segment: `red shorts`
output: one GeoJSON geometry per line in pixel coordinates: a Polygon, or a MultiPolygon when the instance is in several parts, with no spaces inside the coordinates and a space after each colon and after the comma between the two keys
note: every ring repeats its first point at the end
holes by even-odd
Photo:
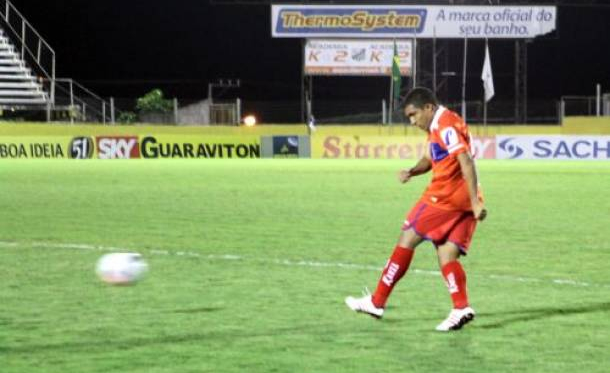
{"type": "Polygon", "coordinates": [[[435,246],[441,245],[448,241],[456,244],[465,256],[467,252],[473,235],[476,228],[477,222],[472,212],[458,211],[450,211],[442,210],[421,202],[418,202],[409,213],[402,228],[405,231],[411,228],[420,236],[427,240],[432,241],[435,246]]]}

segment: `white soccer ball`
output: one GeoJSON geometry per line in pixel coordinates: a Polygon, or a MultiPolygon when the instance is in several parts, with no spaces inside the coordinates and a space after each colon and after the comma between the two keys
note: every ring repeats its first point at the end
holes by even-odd
{"type": "Polygon", "coordinates": [[[132,284],[140,280],[146,271],[148,270],[148,266],[140,254],[136,253],[110,253],[102,256],[98,261],[96,267],[96,272],[97,274],[103,282],[114,285],[127,285],[132,284]]]}

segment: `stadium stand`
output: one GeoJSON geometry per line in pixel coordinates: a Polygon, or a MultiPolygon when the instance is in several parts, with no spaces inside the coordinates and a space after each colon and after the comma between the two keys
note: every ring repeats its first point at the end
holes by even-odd
{"type": "Polygon", "coordinates": [[[12,116],[22,119],[42,120],[46,115],[46,121],[95,122],[101,123],[114,122],[112,102],[108,102],[72,79],[68,78],[60,78],[56,76],[56,57],[53,49],[9,0],[0,0],[0,108],[5,118],[12,116]]]}
{"type": "Polygon", "coordinates": [[[43,86],[32,73],[32,71],[3,30],[0,29],[0,102],[1,106],[10,108],[27,106],[28,105],[47,105],[50,101],[49,94],[43,90],[43,86]]]}

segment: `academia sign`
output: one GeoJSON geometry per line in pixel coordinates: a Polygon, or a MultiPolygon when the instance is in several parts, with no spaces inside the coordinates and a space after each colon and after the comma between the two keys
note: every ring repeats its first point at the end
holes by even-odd
{"type": "MultiPolygon", "coordinates": [[[[387,40],[359,40],[337,39],[309,39],[305,45],[304,62],[304,72],[308,75],[391,75],[391,69],[394,50],[394,42],[387,40]]],[[[406,41],[400,40],[396,44],[400,65],[401,75],[410,75],[412,70],[412,44],[410,40],[406,41]]]]}
{"type": "Polygon", "coordinates": [[[610,136],[583,136],[545,135],[533,136],[502,136],[498,135],[496,141],[496,153],[497,159],[534,159],[557,160],[610,160],[610,136]]]}
{"type": "Polygon", "coordinates": [[[557,12],[555,6],[415,6],[367,5],[272,5],[271,29],[273,37],[306,37],[379,38],[466,38],[532,38],[552,32],[556,27],[557,12]]]}

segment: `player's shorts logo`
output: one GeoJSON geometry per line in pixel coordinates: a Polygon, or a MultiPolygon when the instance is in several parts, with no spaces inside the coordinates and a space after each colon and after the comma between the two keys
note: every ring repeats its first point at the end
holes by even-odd
{"type": "Polygon", "coordinates": [[[511,143],[511,141],[515,138],[507,138],[499,143],[499,148],[509,154],[509,159],[514,159],[520,157],[524,152],[523,148],[515,144],[511,143]]]}

